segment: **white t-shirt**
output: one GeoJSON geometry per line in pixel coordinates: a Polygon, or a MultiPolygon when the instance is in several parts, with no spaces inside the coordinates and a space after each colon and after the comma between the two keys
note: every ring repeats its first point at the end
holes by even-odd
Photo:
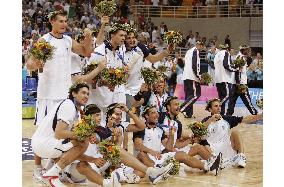
{"type": "Polygon", "coordinates": [[[79,120],[80,116],[79,112],[76,109],[74,104],[72,100],[68,99],[67,99],[62,102],[56,105],[43,119],[32,137],[33,142],[36,142],[37,139],[52,139],[56,140],[55,135],[55,131],[56,124],[54,124],[54,120],[57,110],[57,121],[60,120],[64,121],[68,126],[68,130],[72,130],[71,129],[75,123],[79,120]]]}
{"type": "Polygon", "coordinates": [[[159,0],[151,0],[151,1],[153,4],[153,6],[158,6],[159,4],[159,0]]]}
{"type": "MultiPolygon", "coordinates": [[[[107,62],[107,67],[111,67],[115,68],[119,67],[123,67],[125,62],[125,46],[123,46],[119,47],[119,49],[115,51],[115,55],[113,55],[113,53],[109,46],[106,46],[106,43],[103,43],[95,49],[95,52],[91,54],[91,56],[89,60],[89,63],[95,60],[98,61],[103,60],[106,56],[107,62]]],[[[117,93],[125,92],[125,86],[123,85],[119,85],[121,86],[116,86],[114,92],[111,92],[106,86],[98,87],[97,85],[96,89],[90,89],[90,94],[88,103],[91,104],[95,103],[96,104],[101,107],[106,107],[114,102],[114,94],[117,93]]]]}
{"type": "Polygon", "coordinates": [[[154,94],[153,91],[150,97],[149,102],[151,105],[155,105],[158,112],[166,112],[166,108],[163,105],[165,101],[168,97],[168,95],[169,94],[165,93],[161,96],[158,94],[154,94]]]}
{"type": "Polygon", "coordinates": [[[44,39],[56,48],[54,52],[52,60],[47,60],[43,68],[43,72],[38,74],[39,82],[38,80],[37,97],[39,99],[46,99],[57,100],[64,99],[68,97],[68,91],[71,85],[72,85],[71,80],[71,55],[72,41],[71,37],[65,35],[60,39],[54,37],[49,33],[43,36],[44,39]]]}

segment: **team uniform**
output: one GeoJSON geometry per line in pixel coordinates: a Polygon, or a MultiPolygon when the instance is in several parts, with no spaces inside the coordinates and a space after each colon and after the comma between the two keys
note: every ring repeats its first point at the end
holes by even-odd
{"type": "MultiPolygon", "coordinates": [[[[133,140],[136,138],[141,138],[143,142],[143,145],[148,148],[158,152],[160,153],[163,151],[163,147],[162,142],[166,137],[165,132],[162,128],[157,126],[157,127],[152,128],[146,127],[144,130],[136,132],[133,133],[133,140]]],[[[172,158],[175,156],[176,152],[169,152],[162,154],[162,159],[158,159],[148,153],[149,158],[155,163],[155,166],[158,166],[163,165],[167,158],[172,158]]],[[[138,154],[137,150],[136,153],[137,154],[138,154]]]]}
{"type": "MultiPolygon", "coordinates": [[[[109,90],[110,89],[105,86],[98,87],[100,86],[98,86],[94,89],[90,89],[90,96],[88,102],[88,104],[95,104],[101,109],[103,113],[102,124],[104,127],[105,114],[107,106],[115,102],[122,103],[126,103],[125,93],[125,86],[123,85],[118,85],[120,86],[116,86],[114,91],[113,92],[109,90]]],[[[125,46],[121,46],[119,47],[115,50],[115,54],[113,56],[112,48],[111,44],[107,41],[105,41],[105,42],[96,48],[94,54],[93,52],[89,60],[89,63],[93,61],[99,61],[105,58],[106,58],[107,62],[107,67],[117,68],[120,67],[120,68],[125,66],[126,65],[125,58],[125,46]]]]}
{"type": "MultiPolygon", "coordinates": [[[[215,154],[217,154],[221,151],[223,158],[223,168],[228,166],[231,165],[240,165],[244,167],[246,162],[246,159],[243,153],[237,153],[232,147],[230,137],[230,129],[236,126],[243,121],[243,117],[232,116],[228,116],[226,115],[221,117],[223,118],[215,123],[211,123],[208,127],[208,132],[206,136],[203,138],[205,138],[207,142],[205,144],[209,145],[212,150],[215,154]]],[[[208,116],[202,120],[202,122],[206,122],[211,116],[208,116]]]]}
{"type": "Polygon", "coordinates": [[[70,36],[64,35],[60,38],[55,37],[50,33],[48,33],[42,36],[45,41],[50,43],[55,48],[52,60],[47,60],[43,68],[43,72],[38,74],[38,85],[37,92],[36,111],[35,124],[38,125],[42,120],[56,104],[64,100],[68,95],[68,91],[71,85],[72,85],[70,73],[71,71],[71,56],[72,40],[70,36]]]}
{"type": "Polygon", "coordinates": [[[163,106],[164,103],[168,97],[168,95],[169,94],[165,93],[161,96],[159,94],[155,94],[153,91],[152,93],[149,100],[149,104],[152,105],[156,106],[156,108],[159,113],[159,119],[158,123],[162,123],[164,119],[166,114],[166,110],[165,106],[163,106]]]}
{"type": "Polygon", "coordinates": [[[74,124],[78,121],[80,117],[80,113],[77,111],[75,106],[72,100],[66,99],[60,103],[55,106],[47,115],[42,121],[32,137],[31,145],[35,154],[43,158],[58,158],[65,152],[72,148],[73,146],[69,139],[55,139],[55,129],[58,121],[60,120],[68,124],[68,130],[72,131],[71,130],[74,124]]]}
{"type": "MultiPolygon", "coordinates": [[[[180,121],[175,118],[176,119],[171,119],[168,113],[167,115],[167,112],[164,118],[163,123],[159,124],[160,127],[162,127],[166,135],[170,135],[169,134],[170,127],[175,127],[176,130],[174,136],[174,146],[176,142],[176,140],[181,138],[182,132],[182,125],[180,121]]],[[[190,147],[188,144],[187,146],[180,148],[176,148],[177,151],[182,151],[188,154],[189,150],[190,152],[190,147]]]]}
{"type": "Polygon", "coordinates": [[[219,98],[221,102],[221,114],[224,115],[225,113],[226,102],[227,102],[229,98],[232,94],[232,83],[233,83],[235,79],[234,72],[237,71],[231,64],[231,58],[230,53],[226,50],[221,50],[216,54],[214,59],[215,75],[215,81],[219,98]]]}
{"type": "Polygon", "coordinates": [[[233,115],[236,102],[239,96],[241,96],[240,97],[247,108],[252,115],[256,115],[258,113],[251,102],[251,99],[247,88],[244,93],[238,93],[237,90],[237,84],[246,85],[247,85],[247,62],[245,56],[239,52],[240,53],[236,56],[239,57],[246,61],[246,63],[242,68],[242,70],[237,70],[239,71],[235,72],[235,77],[236,79],[235,84],[232,84],[232,94],[229,100],[227,112],[226,114],[229,115],[233,115]]]}
{"type": "Polygon", "coordinates": [[[185,63],[182,80],[184,80],[184,84],[185,100],[186,100],[181,106],[181,112],[185,112],[188,117],[192,117],[193,115],[193,105],[201,95],[200,78],[200,63],[199,52],[196,47],[194,47],[187,51],[187,52],[184,59],[185,59],[185,63]]]}

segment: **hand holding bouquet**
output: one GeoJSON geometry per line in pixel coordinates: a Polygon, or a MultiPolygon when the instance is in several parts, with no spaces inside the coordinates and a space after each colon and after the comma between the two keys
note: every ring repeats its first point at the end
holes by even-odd
{"type": "MultiPolygon", "coordinates": [[[[37,60],[42,61],[44,63],[48,60],[52,59],[53,54],[55,49],[55,47],[50,45],[51,44],[47,42],[43,40],[44,41],[38,41],[33,44],[30,50],[30,55],[37,60]]],[[[41,67],[39,70],[40,74],[41,72],[42,74],[43,70],[41,67]]]]}
{"type": "Polygon", "coordinates": [[[245,84],[240,84],[242,85],[237,85],[237,93],[240,94],[244,94],[248,88],[245,84]]]}
{"type": "Polygon", "coordinates": [[[116,4],[114,0],[104,0],[99,3],[98,4],[98,5],[94,7],[93,12],[94,10],[95,15],[98,15],[99,17],[108,16],[112,16],[116,11],[116,4]]]}
{"type": "Polygon", "coordinates": [[[140,72],[141,72],[141,74],[144,80],[147,85],[152,85],[156,83],[159,79],[160,77],[160,73],[158,72],[154,69],[149,68],[147,67],[143,67],[140,72]]]}
{"type": "Polygon", "coordinates": [[[82,115],[81,118],[81,120],[73,127],[73,131],[75,135],[76,136],[78,141],[83,141],[87,138],[94,134],[97,126],[95,122],[95,121],[91,115],[85,116],[87,115],[82,115]]]}
{"type": "Polygon", "coordinates": [[[190,129],[193,133],[195,137],[201,137],[207,134],[208,132],[207,128],[205,124],[201,122],[194,122],[190,123],[188,126],[187,124],[188,129],[190,129]]]}
{"type": "Polygon", "coordinates": [[[168,157],[164,163],[163,166],[167,166],[169,163],[173,163],[174,166],[172,168],[169,172],[170,175],[178,175],[179,173],[180,167],[180,163],[176,160],[173,158],[168,157]]]}
{"type": "Polygon", "coordinates": [[[201,81],[202,83],[207,85],[212,82],[213,79],[212,78],[210,74],[206,72],[204,73],[202,73],[201,76],[201,81]]]}
{"type": "Polygon", "coordinates": [[[109,87],[111,91],[113,91],[115,87],[115,86],[125,84],[127,81],[129,75],[126,68],[106,68],[102,70],[101,75],[100,85],[105,85],[109,87]]]}
{"type": "Polygon", "coordinates": [[[233,61],[233,64],[237,67],[241,68],[242,67],[246,64],[245,60],[241,57],[237,57],[236,60],[233,61]]]}
{"type": "Polygon", "coordinates": [[[103,156],[105,160],[111,162],[113,166],[114,164],[115,166],[119,164],[121,160],[120,155],[120,151],[118,146],[111,142],[107,140],[104,140],[98,144],[99,146],[99,151],[103,156]]]}
{"type": "Polygon", "coordinates": [[[178,31],[179,32],[175,31],[169,31],[165,33],[164,36],[164,40],[168,45],[173,44],[173,49],[174,49],[176,45],[182,42],[182,36],[180,32],[178,31]]]}

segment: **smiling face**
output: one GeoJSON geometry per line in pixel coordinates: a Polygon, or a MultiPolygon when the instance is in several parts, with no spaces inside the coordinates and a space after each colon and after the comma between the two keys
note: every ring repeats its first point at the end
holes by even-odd
{"type": "Polygon", "coordinates": [[[136,38],[134,33],[132,32],[131,32],[127,34],[126,38],[125,43],[127,47],[127,48],[131,49],[135,47],[136,43],[136,38]]]}
{"type": "Polygon", "coordinates": [[[55,32],[62,34],[65,32],[66,32],[67,28],[67,16],[60,15],[56,15],[56,17],[54,19],[50,20],[50,22],[52,26],[52,30],[55,32]]]}
{"type": "Polygon", "coordinates": [[[115,45],[119,46],[123,45],[126,38],[127,33],[125,32],[127,31],[119,30],[115,33],[111,34],[111,40],[115,45]]]}
{"type": "Polygon", "coordinates": [[[93,119],[94,119],[96,124],[99,125],[100,125],[101,119],[101,113],[94,113],[96,114],[92,114],[93,119]]]}
{"type": "Polygon", "coordinates": [[[147,122],[150,123],[156,123],[154,124],[158,123],[159,115],[159,114],[156,108],[154,107],[152,108],[150,108],[145,116],[147,122]]]}
{"type": "Polygon", "coordinates": [[[80,104],[78,105],[82,106],[86,105],[89,97],[89,89],[87,87],[83,87],[79,89],[78,93],[74,92],[72,92],[72,94],[77,104],[80,104]]]}
{"type": "Polygon", "coordinates": [[[210,111],[212,115],[216,114],[220,114],[221,112],[221,103],[218,101],[214,101],[211,105],[210,109],[209,107],[209,113],[210,111]]]}
{"type": "Polygon", "coordinates": [[[180,111],[179,100],[177,99],[173,99],[172,101],[171,99],[169,106],[168,104],[167,108],[169,112],[170,113],[175,116],[176,116],[178,115],[180,111]]]}

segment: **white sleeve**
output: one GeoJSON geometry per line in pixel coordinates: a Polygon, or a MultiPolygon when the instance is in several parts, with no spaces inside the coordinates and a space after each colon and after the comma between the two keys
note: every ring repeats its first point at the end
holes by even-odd
{"type": "Polygon", "coordinates": [[[74,53],[72,53],[71,64],[71,75],[78,74],[79,72],[79,74],[81,73],[81,69],[80,64],[81,66],[80,62],[81,60],[80,56],[74,53]]]}
{"type": "Polygon", "coordinates": [[[68,124],[69,125],[73,125],[73,123],[76,117],[76,113],[77,114],[75,106],[72,101],[68,99],[69,100],[64,101],[61,105],[58,110],[57,116],[57,120],[61,120],[68,124]]]}

